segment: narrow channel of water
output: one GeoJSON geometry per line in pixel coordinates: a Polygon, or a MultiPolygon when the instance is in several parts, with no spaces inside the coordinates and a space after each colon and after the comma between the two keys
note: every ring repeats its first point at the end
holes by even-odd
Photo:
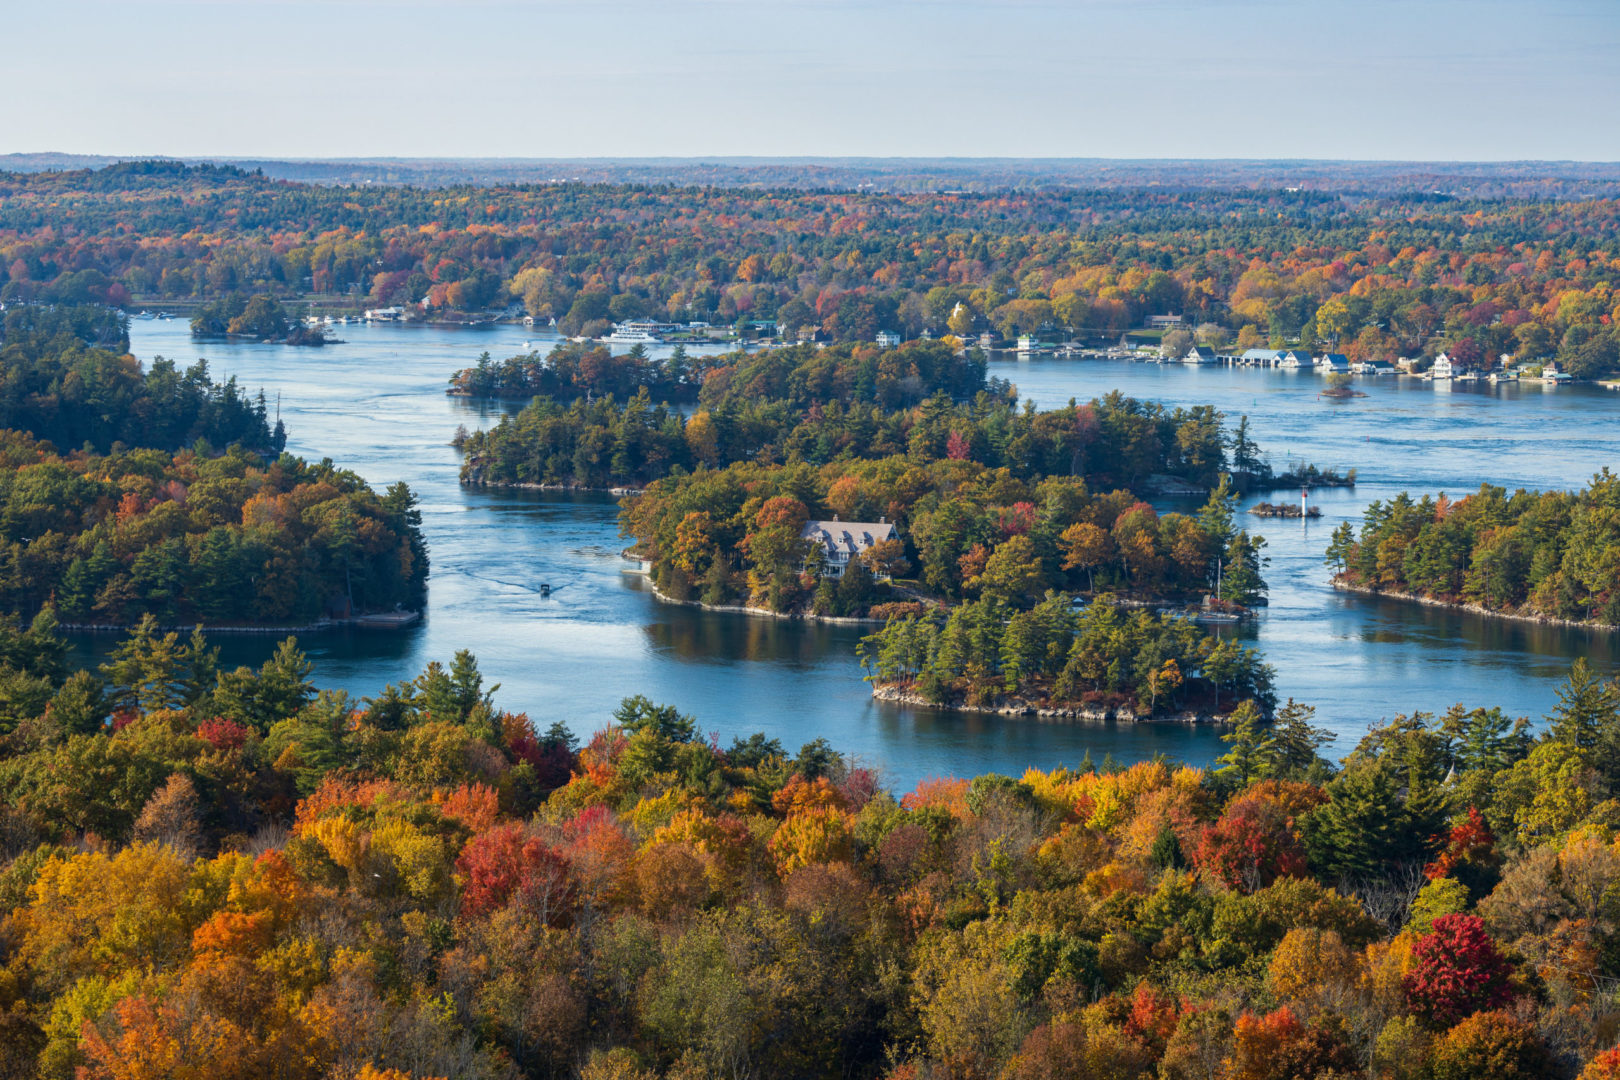
{"type": "MultiPolygon", "coordinates": [[[[442,394],[449,374],[487,350],[498,358],[550,343],[517,325],[467,330],[390,326],[341,327],[346,344],[323,349],[193,342],[180,320],[133,324],[133,348],[138,357],[209,358],[213,371],[278,397],[296,454],[330,457],[378,485],[405,478],[420,496],[433,565],[425,624],[404,634],[344,632],[306,639],[320,682],[366,695],[464,647],[474,651],[505,708],[528,711],[542,725],[561,718],[583,735],[601,724],[621,697],[640,692],[691,712],[725,739],[760,729],[793,748],[818,735],[884,771],[902,789],[923,777],[1076,763],[1087,753],[1136,759],[1158,753],[1202,763],[1221,751],[1215,731],[1168,724],[1078,726],[904,709],[872,702],[853,655],[861,630],[701,612],[658,603],[620,557],[615,505],[608,498],[462,490],[450,437],[457,425],[488,423],[518,404],[473,403],[442,394]]],[[[1478,618],[1415,605],[1345,596],[1327,588],[1321,553],[1338,522],[1405,488],[1461,494],[1483,481],[1538,488],[1577,486],[1614,458],[1612,429],[1620,397],[1594,387],[1437,387],[1389,377],[1361,382],[1369,397],[1342,403],[1317,400],[1318,379],[1308,374],[1047,358],[991,365],[1042,406],[1119,390],[1172,404],[1212,403],[1233,418],[1248,413],[1255,438],[1279,465],[1290,459],[1359,469],[1359,488],[1312,493],[1324,516],[1306,523],[1249,519],[1268,540],[1272,605],[1245,637],[1256,640],[1277,670],[1280,692],[1315,705],[1346,751],[1371,720],[1416,709],[1441,710],[1459,701],[1540,716],[1553,703],[1553,688],[1578,654],[1611,671],[1619,658],[1611,635],[1478,618]]],[[[221,640],[227,662],[255,662],[269,651],[269,641],[232,638],[221,640]]],[[[103,640],[83,643],[87,656],[108,646],[103,640]]]]}

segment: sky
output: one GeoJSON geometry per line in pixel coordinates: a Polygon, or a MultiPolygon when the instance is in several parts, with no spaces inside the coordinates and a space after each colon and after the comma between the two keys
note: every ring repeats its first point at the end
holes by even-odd
{"type": "Polygon", "coordinates": [[[908,156],[1301,158],[1411,160],[1620,160],[1620,0],[679,0],[329,0],[313,3],[260,0],[0,0],[7,63],[0,151],[303,158],[409,157],[908,156]]]}

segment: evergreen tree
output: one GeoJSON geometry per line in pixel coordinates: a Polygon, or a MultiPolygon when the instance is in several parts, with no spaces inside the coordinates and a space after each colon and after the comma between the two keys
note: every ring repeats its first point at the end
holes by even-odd
{"type": "Polygon", "coordinates": [[[1215,775],[1238,787],[1245,786],[1262,775],[1274,743],[1273,736],[1264,726],[1264,718],[1254,701],[1243,701],[1227,720],[1232,729],[1220,737],[1230,748],[1227,753],[1217,758],[1215,775]]]}
{"type": "Polygon", "coordinates": [[[1330,730],[1311,726],[1315,715],[1315,707],[1297,703],[1291,697],[1278,712],[1272,726],[1270,744],[1264,754],[1264,776],[1291,779],[1302,779],[1328,771],[1332,767],[1317,752],[1320,748],[1333,742],[1334,736],[1330,730]]]}
{"type": "Polygon", "coordinates": [[[1558,704],[1548,719],[1550,737],[1584,752],[1592,751],[1607,737],[1611,742],[1617,737],[1613,734],[1620,721],[1620,690],[1613,681],[1604,680],[1593,671],[1584,657],[1577,657],[1566,681],[1556,692],[1558,704]]]}

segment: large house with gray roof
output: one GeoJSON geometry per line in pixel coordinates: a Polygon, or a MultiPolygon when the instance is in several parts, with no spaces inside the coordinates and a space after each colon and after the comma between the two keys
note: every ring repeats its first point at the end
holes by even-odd
{"type": "Polygon", "coordinates": [[[823,576],[834,579],[841,578],[852,561],[877,544],[899,538],[895,526],[885,521],[874,523],[841,521],[835,518],[831,520],[812,520],[806,523],[801,533],[801,539],[815,544],[823,554],[823,576]]]}

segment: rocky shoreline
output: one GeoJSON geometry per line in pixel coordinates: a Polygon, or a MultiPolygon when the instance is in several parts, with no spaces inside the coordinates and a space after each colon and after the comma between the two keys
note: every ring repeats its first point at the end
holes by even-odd
{"type": "Polygon", "coordinates": [[[1611,631],[1620,630],[1620,625],[1593,620],[1573,620],[1531,613],[1508,612],[1492,609],[1479,604],[1443,600],[1412,593],[1353,585],[1336,576],[1329,583],[1337,590],[1366,596],[1401,600],[1444,609],[1494,618],[1557,627],[1611,631]]]}
{"type": "Polygon", "coordinates": [[[1225,722],[1225,717],[1191,712],[1152,717],[1140,717],[1129,707],[1101,708],[1039,706],[1029,702],[1016,699],[996,705],[970,705],[962,703],[939,705],[929,700],[912,688],[893,684],[873,683],[872,695],[875,700],[917,707],[1035,719],[1054,722],[1091,723],[1103,722],[1142,723],[1220,724],[1225,722]]]}
{"type": "Polygon", "coordinates": [[[749,615],[791,621],[817,622],[838,625],[883,626],[887,620],[868,617],[847,617],[818,615],[808,612],[777,612],[769,609],[743,605],[714,605],[695,600],[680,600],[669,596],[652,583],[645,571],[626,569],[625,573],[637,573],[648,577],[649,586],[655,597],[663,603],[680,606],[692,607],[711,612],[749,615]]]}
{"type": "Polygon", "coordinates": [[[645,488],[629,487],[597,487],[573,484],[551,484],[524,482],[506,482],[488,481],[475,477],[471,478],[463,476],[460,480],[461,486],[500,489],[571,493],[604,493],[619,497],[624,497],[645,494],[645,488]]]}
{"type": "MultiPolygon", "coordinates": [[[[201,625],[205,634],[273,634],[277,635],[319,633],[346,627],[366,629],[402,630],[415,625],[422,620],[422,611],[363,614],[344,619],[323,618],[303,625],[201,625]]],[[[124,634],[135,628],[135,623],[65,623],[58,623],[59,630],[76,633],[101,634],[124,634]]],[[[161,624],[155,628],[161,632],[190,632],[197,624],[182,624],[161,624]]]]}

